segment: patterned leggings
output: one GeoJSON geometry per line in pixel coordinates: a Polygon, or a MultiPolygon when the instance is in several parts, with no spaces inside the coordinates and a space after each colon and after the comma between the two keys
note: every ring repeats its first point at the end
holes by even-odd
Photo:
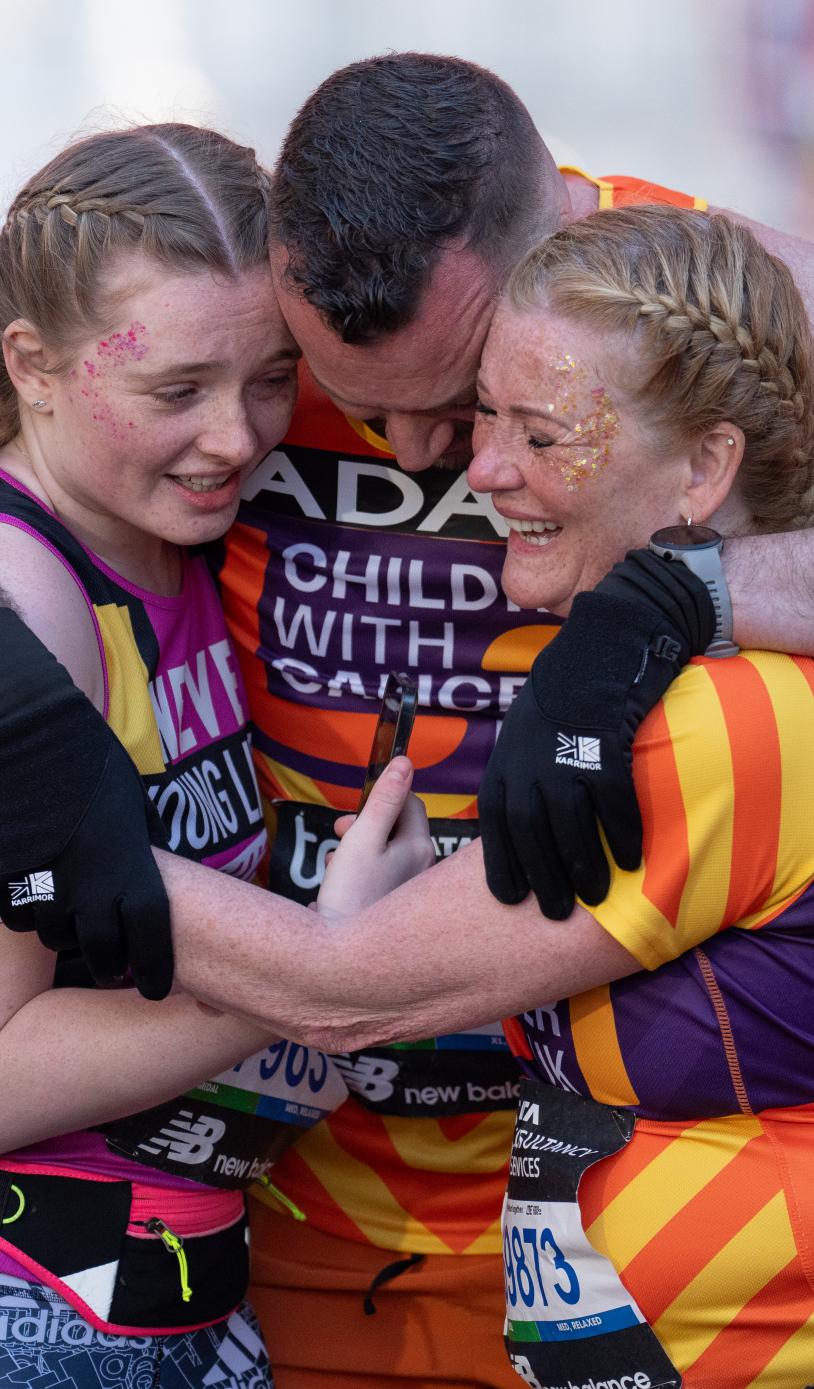
{"type": "Polygon", "coordinates": [[[0,1389],[274,1389],[269,1360],[257,1321],[249,1304],[243,1303],[228,1320],[202,1330],[159,1337],[129,1337],[98,1332],[53,1290],[0,1274],[0,1389]]]}

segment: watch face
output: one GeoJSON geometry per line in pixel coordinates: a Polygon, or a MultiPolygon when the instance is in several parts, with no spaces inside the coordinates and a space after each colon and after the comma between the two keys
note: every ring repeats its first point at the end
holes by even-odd
{"type": "Polygon", "coordinates": [[[677,550],[684,550],[700,547],[717,546],[721,544],[722,538],[718,532],[711,528],[699,525],[685,525],[662,528],[655,532],[651,538],[651,543],[661,548],[669,548],[677,550]]]}

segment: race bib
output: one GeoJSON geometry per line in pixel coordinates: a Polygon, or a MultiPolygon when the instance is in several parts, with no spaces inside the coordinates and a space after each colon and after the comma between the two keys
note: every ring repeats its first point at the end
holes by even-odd
{"type": "Polygon", "coordinates": [[[341,1074],[331,1058],[313,1049],[282,1039],[220,1075],[172,1101],[104,1126],[108,1146],[136,1161],[206,1184],[230,1189],[245,1188],[258,1179],[301,1134],[339,1106],[349,1093],[341,1074]]]}
{"type": "Polygon", "coordinates": [[[520,1100],[510,1162],[510,1177],[503,1210],[503,1244],[506,1308],[505,1340],[512,1366],[531,1389],[595,1389],[612,1385],[622,1389],[679,1389],[683,1381],[608,1259],[596,1251],[586,1238],[576,1195],[580,1179],[586,1168],[620,1150],[633,1137],[635,1115],[525,1078],[520,1083],[520,1100]]]}

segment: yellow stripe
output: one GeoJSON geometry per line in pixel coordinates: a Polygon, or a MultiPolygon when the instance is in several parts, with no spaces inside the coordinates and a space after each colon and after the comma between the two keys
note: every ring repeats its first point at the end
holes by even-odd
{"type": "Polygon", "coordinates": [[[742,1309],[745,1304],[754,1296],[795,1257],[796,1251],[783,1193],[778,1193],[716,1254],[653,1324],[654,1330],[682,1371],[689,1369],[720,1332],[742,1309]]]}
{"type": "Polygon", "coordinates": [[[366,442],[381,452],[391,457],[395,456],[386,438],[376,433],[362,420],[346,415],[344,416],[354,432],[366,442]]]}
{"type": "Polygon", "coordinates": [[[697,196],[693,197],[693,210],[703,211],[704,212],[708,210],[709,205],[707,199],[697,196]]]}
{"type": "Polygon", "coordinates": [[[404,1249],[423,1254],[448,1254],[452,1252],[449,1246],[401,1206],[387,1186],[368,1165],[354,1158],[334,1140],[327,1125],[323,1123],[314,1127],[298,1142],[297,1153],[348,1218],[353,1221],[371,1243],[387,1248],[404,1249]],[[375,1213],[375,1221],[364,1218],[367,1212],[375,1213]]]}
{"type": "Polygon", "coordinates": [[[286,798],[301,802],[314,803],[328,808],[330,804],[323,793],[319,790],[312,778],[292,770],[261,752],[259,755],[268,767],[271,775],[280,786],[286,798]]]}
{"type": "Polygon", "coordinates": [[[438,1122],[427,1118],[419,1121],[397,1117],[384,1117],[383,1122],[394,1147],[405,1164],[412,1169],[467,1174],[499,1173],[508,1163],[515,1117],[512,1111],[496,1111],[485,1115],[479,1124],[458,1138],[452,1139],[447,1136],[438,1122]]]}
{"type": "Polygon", "coordinates": [[[593,1098],[602,1103],[622,1105],[637,1105],[639,1101],[627,1072],[619,1043],[609,986],[603,986],[574,997],[569,1002],[572,1037],[579,1066],[590,1087],[593,1098]]]}
{"type": "Polygon", "coordinates": [[[811,1316],[786,1342],[755,1378],[749,1382],[745,1389],[788,1389],[789,1385],[801,1385],[810,1380],[814,1363],[814,1315],[811,1316]]]}
{"type": "Polygon", "coordinates": [[[734,825],[733,797],[724,791],[733,784],[732,760],[724,714],[712,683],[703,667],[690,667],[682,681],[673,686],[664,700],[664,710],[670,730],[681,792],[686,809],[689,855],[689,876],[681,898],[671,954],[675,955],[709,937],[723,921],[729,893],[734,825]],[[699,722],[698,711],[703,699],[704,723],[699,722]],[[707,689],[699,695],[699,683],[707,689]]]}
{"type": "Polygon", "coordinates": [[[644,893],[645,864],[644,859],[639,868],[629,872],[618,868],[609,851],[600,826],[600,833],[610,869],[610,889],[604,901],[597,905],[588,905],[580,901],[603,928],[607,931],[647,969],[655,969],[673,955],[674,928],[672,924],[644,893]]]}
{"type": "Polygon", "coordinates": [[[606,180],[590,175],[584,170],[577,166],[564,165],[559,167],[559,172],[564,175],[574,174],[582,178],[597,188],[599,193],[598,210],[605,210],[613,207],[614,188],[612,184],[606,180]]]}
{"type": "Polygon", "coordinates": [[[585,1232],[598,1251],[611,1259],[617,1270],[622,1271],[650,1240],[728,1165],[751,1139],[763,1132],[759,1121],[748,1116],[731,1116],[724,1119],[709,1119],[677,1132],[675,1141],[666,1148],[613,1199],[585,1232]]]}
{"type": "Polygon", "coordinates": [[[162,773],[166,768],[148,686],[148,673],[135,638],[129,609],[125,605],[105,604],[94,608],[102,636],[108,673],[109,694],[108,723],[125,747],[142,775],[162,773]]]}

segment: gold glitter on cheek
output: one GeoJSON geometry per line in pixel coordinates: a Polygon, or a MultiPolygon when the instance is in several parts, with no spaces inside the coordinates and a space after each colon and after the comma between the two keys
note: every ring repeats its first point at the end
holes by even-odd
{"type": "Polygon", "coordinates": [[[555,404],[548,407],[548,413],[554,413],[555,407],[560,414],[567,414],[569,410],[575,410],[576,389],[585,379],[585,370],[569,353],[565,353],[560,360],[554,363],[554,370],[562,378],[557,387],[555,404]]]}
{"type": "Polygon", "coordinates": [[[594,400],[594,409],[589,416],[575,425],[573,432],[578,443],[586,450],[581,457],[569,461],[560,468],[567,492],[576,492],[586,481],[597,476],[603,471],[609,460],[611,442],[618,431],[618,419],[611,401],[604,387],[596,387],[591,393],[594,400]]]}

